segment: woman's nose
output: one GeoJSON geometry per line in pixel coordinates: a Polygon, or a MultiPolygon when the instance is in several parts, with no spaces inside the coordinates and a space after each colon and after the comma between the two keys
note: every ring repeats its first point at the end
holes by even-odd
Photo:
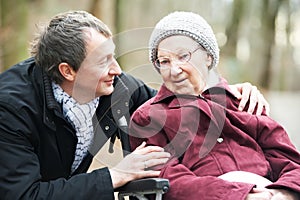
{"type": "Polygon", "coordinates": [[[180,74],[183,70],[182,69],[178,64],[174,63],[172,63],[171,70],[171,75],[176,75],[180,74]]]}

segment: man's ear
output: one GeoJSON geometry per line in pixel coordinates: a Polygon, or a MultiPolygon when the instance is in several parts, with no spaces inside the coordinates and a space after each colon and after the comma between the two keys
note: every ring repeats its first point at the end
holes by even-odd
{"type": "Polygon", "coordinates": [[[76,76],[76,73],[72,67],[67,63],[63,62],[64,63],[60,63],[58,67],[59,70],[61,74],[66,80],[70,81],[74,81],[76,76]]]}

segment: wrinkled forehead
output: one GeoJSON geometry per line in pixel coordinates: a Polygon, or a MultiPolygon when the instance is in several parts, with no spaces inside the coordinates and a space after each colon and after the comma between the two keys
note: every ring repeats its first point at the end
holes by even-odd
{"type": "Polygon", "coordinates": [[[158,54],[159,54],[166,51],[169,52],[175,52],[183,50],[190,50],[196,47],[198,44],[195,40],[190,37],[181,35],[174,35],[166,38],[159,42],[161,43],[158,44],[157,53],[158,54]]]}

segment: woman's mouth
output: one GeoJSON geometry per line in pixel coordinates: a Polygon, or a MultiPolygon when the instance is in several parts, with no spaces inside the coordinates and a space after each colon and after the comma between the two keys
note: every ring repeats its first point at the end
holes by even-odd
{"type": "Polygon", "coordinates": [[[184,83],[186,79],[182,79],[178,80],[172,82],[176,85],[180,85],[184,84],[184,83]]]}

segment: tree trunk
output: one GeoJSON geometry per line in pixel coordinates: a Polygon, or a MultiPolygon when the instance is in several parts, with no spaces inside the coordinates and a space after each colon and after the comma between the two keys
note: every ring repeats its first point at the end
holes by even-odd
{"type": "Polygon", "coordinates": [[[233,58],[236,54],[236,51],[237,43],[239,35],[238,36],[239,30],[239,26],[241,21],[244,14],[244,1],[242,0],[234,0],[233,7],[233,9],[231,19],[228,26],[226,28],[227,41],[226,48],[223,48],[222,50],[224,54],[224,55],[232,57],[233,55],[233,58]]]}
{"type": "Polygon", "coordinates": [[[1,0],[0,12],[1,14],[1,33],[0,37],[1,43],[1,53],[2,53],[1,57],[2,71],[8,68],[12,65],[27,57],[28,55],[27,46],[28,48],[28,41],[23,39],[28,37],[27,25],[28,13],[28,0],[1,0]]]}
{"type": "Polygon", "coordinates": [[[275,32],[275,20],[278,13],[279,8],[281,4],[281,0],[269,0],[267,1],[263,1],[262,6],[262,11],[263,15],[262,20],[262,36],[264,43],[263,57],[262,68],[262,72],[260,82],[260,84],[263,88],[268,89],[270,88],[271,72],[271,66],[272,52],[274,44],[275,32]]]}

